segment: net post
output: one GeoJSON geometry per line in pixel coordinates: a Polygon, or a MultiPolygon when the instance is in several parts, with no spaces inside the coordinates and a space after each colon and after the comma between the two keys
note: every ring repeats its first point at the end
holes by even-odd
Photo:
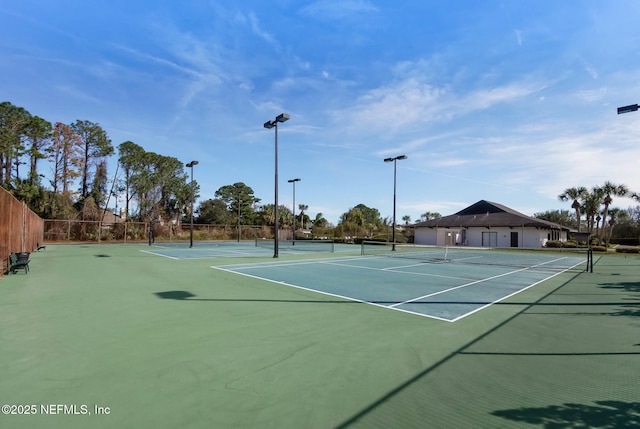
{"type": "Polygon", "coordinates": [[[581,241],[586,241],[587,247],[587,255],[586,268],[586,272],[593,272],[593,252],[591,240],[591,234],[588,232],[575,232],[576,239],[576,243],[578,246],[581,241]]]}

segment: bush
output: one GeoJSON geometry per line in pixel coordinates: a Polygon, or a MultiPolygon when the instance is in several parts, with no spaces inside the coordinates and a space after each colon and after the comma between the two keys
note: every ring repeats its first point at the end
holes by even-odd
{"type": "Polygon", "coordinates": [[[640,239],[638,238],[611,238],[610,243],[613,244],[618,244],[630,246],[636,246],[640,245],[640,239]]]}
{"type": "Polygon", "coordinates": [[[636,247],[626,247],[622,248],[616,248],[615,252],[619,253],[638,254],[640,254],[640,248],[636,247]]]}

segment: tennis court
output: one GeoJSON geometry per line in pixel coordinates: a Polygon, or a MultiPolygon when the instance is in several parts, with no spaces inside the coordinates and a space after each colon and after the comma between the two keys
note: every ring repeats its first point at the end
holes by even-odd
{"type": "Polygon", "coordinates": [[[585,270],[587,256],[552,252],[499,251],[484,249],[446,249],[431,247],[399,246],[392,251],[386,246],[375,246],[370,250],[362,245],[362,256],[327,259],[313,259],[292,261],[218,266],[213,268],[337,297],[446,321],[456,321],[562,273],[573,269],[585,270]]]}
{"type": "MultiPolygon", "coordinates": [[[[0,337],[2,341],[0,391],[2,403],[13,407],[0,416],[0,428],[108,428],[119,427],[192,428],[349,428],[441,428],[522,429],[560,427],[626,428],[640,425],[639,325],[640,315],[640,256],[597,255],[593,273],[551,261],[483,263],[453,262],[454,254],[404,257],[362,254],[355,245],[344,251],[284,253],[276,260],[270,248],[262,256],[191,258],[150,254],[148,244],[84,244],[80,245],[47,245],[46,251],[32,253],[29,274],[5,275],[0,281],[0,337]],[[480,284],[457,288],[459,295],[437,294],[401,311],[388,310],[392,305],[476,281],[480,284]],[[511,281],[524,286],[491,297],[488,290],[509,289],[511,281]],[[340,290],[322,290],[322,284],[340,285],[340,290]],[[18,410],[34,410],[37,414],[17,414],[18,410]],[[461,302],[471,307],[458,313],[461,302]],[[545,262],[549,267],[528,268],[545,262]],[[451,313],[436,313],[441,306],[451,313]]],[[[538,253],[545,258],[582,256],[554,252],[538,253]]]]}

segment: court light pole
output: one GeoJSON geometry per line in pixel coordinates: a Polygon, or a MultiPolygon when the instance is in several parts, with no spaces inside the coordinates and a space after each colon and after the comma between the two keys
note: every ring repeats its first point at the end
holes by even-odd
{"type": "Polygon", "coordinates": [[[240,219],[241,214],[240,207],[240,195],[238,191],[237,205],[238,203],[237,220],[237,242],[239,243],[241,238],[240,219]]]}
{"type": "Polygon", "coordinates": [[[279,228],[278,211],[278,123],[283,123],[290,119],[290,114],[282,113],[273,120],[270,120],[264,123],[264,128],[270,129],[275,128],[275,186],[274,199],[275,201],[274,208],[274,258],[278,258],[278,232],[279,228]]]}
{"type": "Polygon", "coordinates": [[[190,222],[190,248],[194,247],[193,246],[193,215],[194,201],[195,195],[193,179],[193,167],[199,163],[197,160],[193,160],[185,165],[185,166],[191,169],[191,199],[190,222]]]}
{"type": "Polygon", "coordinates": [[[392,251],[396,251],[396,164],[397,160],[403,160],[409,158],[405,155],[402,155],[394,157],[386,158],[385,157],[384,162],[394,162],[394,183],[393,206],[393,217],[392,238],[392,251]]]}
{"type": "Polygon", "coordinates": [[[293,227],[292,244],[295,245],[295,228],[296,224],[295,215],[295,183],[301,181],[301,179],[300,178],[296,178],[294,179],[288,180],[288,182],[293,184],[293,227]]]}

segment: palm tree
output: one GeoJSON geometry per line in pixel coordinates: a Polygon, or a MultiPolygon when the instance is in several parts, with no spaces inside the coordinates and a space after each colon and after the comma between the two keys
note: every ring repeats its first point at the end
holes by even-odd
{"type": "MultiPolygon", "coordinates": [[[[624,185],[617,185],[608,181],[600,188],[600,189],[603,194],[603,198],[602,203],[604,206],[602,220],[602,225],[601,229],[599,233],[601,237],[605,237],[606,235],[605,231],[607,223],[607,218],[609,210],[609,207],[613,200],[611,196],[625,196],[629,193],[629,189],[624,185]]],[[[604,242],[608,245],[608,241],[604,242]]]]}
{"type": "Polygon", "coordinates": [[[328,224],[328,221],[324,218],[322,213],[317,213],[316,217],[315,218],[312,222],[312,238],[313,238],[323,233],[324,229],[328,224]]]}
{"type": "Polygon", "coordinates": [[[628,212],[624,210],[617,208],[613,208],[609,210],[609,219],[608,223],[609,225],[609,229],[608,234],[606,239],[607,247],[612,236],[614,226],[619,223],[619,221],[624,219],[628,217],[628,212]]]}
{"type": "Polygon", "coordinates": [[[589,233],[593,234],[596,223],[596,215],[599,218],[600,209],[604,196],[600,187],[594,187],[591,192],[584,194],[582,198],[583,208],[585,212],[587,219],[587,228],[589,233]]]}
{"type": "Polygon", "coordinates": [[[307,211],[309,207],[308,205],[304,204],[300,204],[299,203],[298,208],[300,211],[299,217],[301,228],[304,228],[305,226],[305,211],[307,211]]]}
{"type": "Polygon", "coordinates": [[[272,204],[269,204],[262,206],[260,213],[261,221],[263,225],[274,225],[275,221],[275,214],[274,205],[272,204]]]}
{"type": "Polygon", "coordinates": [[[405,223],[405,225],[408,225],[411,220],[411,217],[408,215],[406,215],[402,217],[402,219],[405,223]]]}
{"type": "Polygon", "coordinates": [[[430,212],[428,211],[422,214],[421,215],[421,220],[423,221],[427,221],[433,219],[437,219],[441,217],[442,217],[440,213],[436,212],[430,212]]]}
{"type": "Polygon", "coordinates": [[[588,191],[586,187],[571,188],[565,189],[563,193],[558,196],[558,197],[562,202],[572,200],[572,204],[571,207],[575,210],[576,214],[577,224],[577,231],[580,232],[581,222],[581,215],[582,201],[588,193],[588,191]]]}

